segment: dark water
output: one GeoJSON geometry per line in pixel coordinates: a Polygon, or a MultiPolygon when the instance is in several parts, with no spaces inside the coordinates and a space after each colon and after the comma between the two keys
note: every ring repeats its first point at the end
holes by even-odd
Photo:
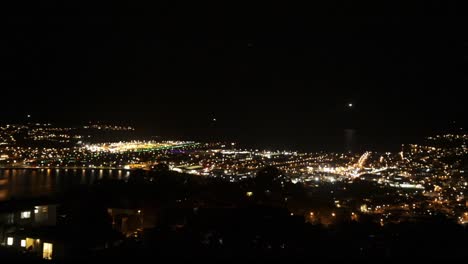
{"type": "Polygon", "coordinates": [[[401,151],[401,144],[418,143],[427,135],[403,135],[397,132],[391,131],[384,133],[363,131],[356,129],[348,129],[337,131],[324,132],[318,131],[311,133],[307,131],[288,131],[280,133],[272,128],[272,132],[266,133],[246,129],[245,132],[234,135],[225,134],[222,136],[213,135],[212,137],[204,136],[194,137],[190,136],[180,137],[185,140],[191,140],[205,142],[218,141],[236,142],[240,146],[244,148],[254,148],[270,150],[285,150],[307,152],[317,152],[321,151],[330,152],[346,152],[351,151],[355,152],[374,151],[401,151]]]}
{"type": "Polygon", "coordinates": [[[130,173],[129,171],[121,170],[80,169],[0,169],[0,202],[12,199],[31,198],[51,195],[63,193],[77,186],[91,184],[100,179],[124,179],[128,177],[130,173]]]}

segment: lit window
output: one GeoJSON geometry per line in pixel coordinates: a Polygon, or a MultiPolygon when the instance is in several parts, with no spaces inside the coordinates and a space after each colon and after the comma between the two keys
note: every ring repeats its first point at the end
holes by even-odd
{"type": "Polygon", "coordinates": [[[33,248],[35,247],[35,243],[34,239],[30,238],[26,238],[26,248],[33,248]]]}
{"type": "Polygon", "coordinates": [[[22,239],[24,240],[21,240],[21,247],[26,247],[26,240],[22,239]]]}
{"type": "Polygon", "coordinates": [[[43,247],[43,258],[46,259],[50,260],[52,259],[53,245],[54,244],[44,242],[43,247]]]}
{"type": "Polygon", "coordinates": [[[39,211],[39,207],[37,206],[36,206],[34,212],[36,215],[39,211]]]}
{"type": "Polygon", "coordinates": [[[7,244],[8,246],[12,246],[14,241],[13,237],[8,237],[7,240],[7,244]]]}
{"type": "Polygon", "coordinates": [[[26,219],[31,217],[31,212],[29,211],[23,211],[25,212],[21,212],[21,219],[26,219]]]}

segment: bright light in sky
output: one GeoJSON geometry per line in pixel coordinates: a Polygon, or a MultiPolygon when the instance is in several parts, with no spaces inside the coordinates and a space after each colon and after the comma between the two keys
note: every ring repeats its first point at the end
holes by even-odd
{"type": "Polygon", "coordinates": [[[351,108],[353,107],[353,103],[348,103],[348,107],[351,108]]]}

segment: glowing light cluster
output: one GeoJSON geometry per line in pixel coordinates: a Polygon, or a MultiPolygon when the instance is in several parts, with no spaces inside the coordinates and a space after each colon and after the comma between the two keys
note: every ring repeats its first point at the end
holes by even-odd
{"type": "Polygon", "coordinates": [[[120,142],[97,144],[93,144],[85,145],[86,149],[92,152],[112,152],[110,153],[124,152],[152,150],[163,149],[182,147],[189,145],[196,144],[192,142],[170,141],[161,142],[149,141],[132,141],[130,142],[120,142]]]}

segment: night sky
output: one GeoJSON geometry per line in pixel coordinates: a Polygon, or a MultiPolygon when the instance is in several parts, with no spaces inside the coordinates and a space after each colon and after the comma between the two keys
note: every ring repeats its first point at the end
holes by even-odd
{"type": "Polygon", "coordinates": [[[462,126],[467,108],[463,93],[466,86],[466,63],[468,42],[462,8],[449,1],[395,1],[386,3],[358,4],[353,1],[309,1],[320,3],[304,6],[290,4],[286,1],[265,5],[243,4],[236,2],[178,4],[174,1],[157,1],[153,4],[138,4],[134,1],[95,1],[89,4],[79,1],[41,1],[28,6],[23,3],[2,10],[8,11],[2,20],[2,33],[0,45],[1,121],[22,120],[28,112],[35,120],[65,123],[78,123],[90,120],[126,122],[167,137],[202,139],[228,139],[254,143],[258,146],[318,150],[339,150],[343,147],[344,129],[355,129],[358,143],[363,148],[396,149],[399,143],[462,126]]]}

